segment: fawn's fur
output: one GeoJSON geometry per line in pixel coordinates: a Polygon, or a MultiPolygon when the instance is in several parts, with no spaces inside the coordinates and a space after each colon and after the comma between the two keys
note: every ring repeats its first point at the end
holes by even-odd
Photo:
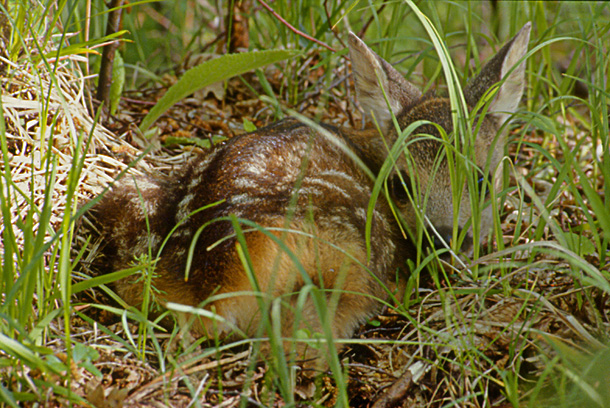
{"type": "MultiPolygon", "coordinates": [[[[224,318],[221,322],[201,317],[193,327],[194,334],[229,333],[235,326],[250,336],[256,333],[262,317],[251,280],[238,253],[238,241],[230,215],[264,226],[265,232],[242,223],[245,246],[257,286],[272,299],[283,297],[282,336],[293,337],[295,328],[322,332],[321,320],[311,298],[304,303],[299,320],[296,313],[299,290],[309,283],[327,290],[328,316],[334,337],[347,337],[378,309],[379,302],[393,287],[397,273],[419,249],[401,233],[389,202],[381,193],[368,220],[367,215],[374,182],[346,151],[351,151],[376,175],[399,135],[391,119],[394,114],[401,129],[418,120],[428,120],[441,126],[449,134],[453,129],[450,100],[424,95],[354,35],[350,33],[349,48],[360,104],[380,124],[383,138],[377,129],[355,130],[323,124],[316,130],[294,119],[284,120],[251,133],[239,135],[195,159],[172,179],[133,178],[122,181],[91,210],[105,240],[103,255],[108,272],[127,268],[136,256],[159,251],[161,243],[175,226],[156,263],[152,282],[161,303],[172,302],[195,306],[203,305],[224,318]],[[370,223],[370,253],[367,257],[366,222],[370,223]],[[187,279],[185,271],[191,245],[194,249],[187,279]]],[[[505,140],[499,129],[518,104],[524,90],[524,58],[531,29],[529,23],[491,59],[463,91],[470,110],[495,83],[503,81],[482,123],[474,145],[474,158],[479,169],[489,169],[491,185],[503,153],[505,140]]],[[[442,156],[438,129],[425,124],[414,133],[436,136],[410,140],[408,151],[413,163],[410,167],[401,155],[388,179],[390,193],[408,228],[415,229],[418,223],[413,205],[406,195],[405,186],[416,182],[429,195],[423,210],[435,231],[432,247],[451,239],[454,222],[449,164],[442,156]]],[[[143,283],[131,276],[115,283],[116,292],[130,305],[142,304],[143,283]]],[[[461,250],[468,251],[472,245],[472,230],[467,223],[471,214],[468,188],[464,187],[458,220],[459,229],[465,229],[461,250]]],[[[491,226],[491,211],[488,207],[482,215],[480,232],[485,235],[491,226]]]]}

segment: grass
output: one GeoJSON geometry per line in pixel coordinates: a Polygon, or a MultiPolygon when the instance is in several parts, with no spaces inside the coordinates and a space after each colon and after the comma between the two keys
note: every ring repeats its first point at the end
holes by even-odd
{"type": "Polygon", "coordinates": [[[495,218],[494,245],[488,245],[464,268],[456,267],[450,276],[435,267],[435,256],[423,257],[409,280],[407,296],[361,329],[354,339],[345,340],[348,351],[331,357],[331,370],[307,382],[277,348],[266,365],[256,363],[257,340],[225,343],[213,338],[198,349],[177,350],[167,346],[179,331],[164,333],[140,311],[126,308],[107,286],[109,277],[88,278],[86,269],[96,249],[78,251],[87,239],[75,230],[82,203],[95,196],[146,149],[152,150],[131,171],[165,170],[190,156],[185,146],[151,149],[151,145],[198,129],[179,121],[198,116],[208,128],[218,121],[229,123],[228,129],[211,128],[211,133],[227,135],[248,121],[260,126],[292,111],[331,123],[360,126],[343,56],[296,35],[255,1],[249,10],[251,50],[286,48],[302,51],[303,56],[224,84],[218,91],[225,100],[203,99],[182,102],[155,124],[164,133],[152,142],[133,133],[117,141],[123,123],[137,117],[201,53],[223,53],[218,5],[207,7],[196,1],[132,4],[124,23],[129,41],[121,45],[126,81],[118,117],[102,124],[86,108],[92,105],[79,86],[93,86],[84,75],[95,72],[95,56],[84,51],[103,43],[106,11],[102,1],[82,2],[49,2],[42,7],[11,0],[2,20],[0,131],[0,210],[2,214],[2,263],[0,321],[0,400],[4,406],[79,404],[101,406],[114,400],[145,407],[156,401],[169,406],[242,406],[370,406],[375,401],[405,391],[404,406],[507,406],[608,407],[610,382],[607,372],[610,298],[610,166],[608,98],[610,7],[606,3],[497,2],[497,11],[484,2],[335,2],[309,1],[289,6],[283,2],[268,3],[291,25],[339,51],[348,28],[357,33],[365,29],[364,40],[419,86],[459,95],[456,85],[473,76],[492,52],[529,20],[534,24],[528,61],[525,102],[510,126],[508,152],[495,218]],[[447,84],[445,72],[455,68],[456,78],[447,84]],[[140,322],[140,339],[132,329],[134,322],[140,322]],[[426,31],[422,15],[431,23],[426,31]]]}

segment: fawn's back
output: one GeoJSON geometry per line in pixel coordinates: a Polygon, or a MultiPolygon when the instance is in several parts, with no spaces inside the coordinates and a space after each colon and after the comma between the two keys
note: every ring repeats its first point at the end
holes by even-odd
{"type": "MultiPolygon", "coordinates": [[[[259,298],[252,293],[253,287],[273,299],[282,298],[282,335],[289,337],[299,328],[321,333],[323,321],[328,317],[335,337],[347,337],[378,309],[379,300],[395,289],[396,274],[420,249],[402,234],[391,206],[397,208],[409,229],[423,228],[431,231],[431,248],[443,247],[454,235],[454,207],[450,171],[437,128],[425,124],[407,139],[405,153],[398,156],[387,181],[392,205],[383,193],[370,205],[375,180],[369,174],[377,175],[387,159],[387,149],[400,137],[392,122],[393,114],[402,130],[418,120],[434,121],[449,133],[453,130],[450,101],[422,94],[352,33],[348,44],[361,106],[381,124],[382,136],[376,129],[352,130],[322,124],[314,129],[291,118],[234,138],[189,163],[171,179],[127,178],[104,197],[92,212],[107,242],[103,254],[108,272],[128,267],[137,256],[160,253],[153,280],[160,303],[173,302],[212,309],[224,320],[198,319],[193,328],[196,334],[228,333],[236,328],[251,336],[257,331],[261,317],[259,298]],[[312,299],[299,303],[299,289],[312,284],[324,291],[328,306],[327,316],[321,318],[312,299]],[[428,221],[421,221],[416,211],[424,212],[428,221]],[[370,227],[370,242],[366,236],[367,223],[370,227]],[[392,112],[388,110],[384,90],[392,112]]],[[[503,81],[492,102],[475,141],[474,158],[488,190],[494,186],[493,174],[502,157],[505,141],[499,129],[517,105],[523,91],[524,67],[523,61],[531,28],[528,23],[483,69],[464,90],[466,101],[471,109],[496,82],[503,81]]],[[[471,249],[472,235],[469,194],[480,194],[479,189],[470,193],[464,185],[457,220],[462,251],[471,249]]],[[[133,306],[142,303],[142,280],[131,276],[115,283],[116,292],[133,306]]],[[[490,209],[481,216],[481,236],[489,230],[490,209]]]]}
{"type": "MultiPolygon", "coordinates": [[[[308,282],[322,288],[333,288],[385,297],[381,282],[390,283],[398,268],[412,251],[398,233],[387,202],[381,199],[376,203],[371,222],[371,258],[367,261],[364,237],[373,182],[344,150],[304,124],[288,119],[252,133],[231,139],[223,146],[191,162],[177,179],[165,181],[138,178],[124,181],[95,208],[97,218],[110,238],[104,250],[110,271],[127,267],[136,254],[157,253],[162,242],[175,227],[157,264],[154,286],[163,292],[160,299],[195,306],[214,295],[252,290],[252,285],[236,252],[236,238],[231,216],[263,226],[265,231],[257,231],[252,224],[241,224],[259,288],[275,297],[297,292],[308,282]],[[187,281],[185,280],[188,251],[196,240],[187,281]],[[374,274],[368,271],[367,265],[374,265],[374,274]]],[[[258,306],[254,297],[240,296],[213,302],[216,312],[247,333],[253,334],[258,326],[258,306]]],[[[337,336],[347,336],[375,308],[371,299],[345,293],[339,301],[342,305],[353,304],[348,310],[356,314],[341,318],[347,327],[336,332],[337,336]]],[[[142,299],[142,286],[130,278],[117,282],[116,292],[131,304],[139,304],[142,299]]],[[[346,135],[339,129],[326,126],[326,130],[346,143],[346,135]]],[[[371,137],[375,132],[359,131],[363,137],[371,137]]],[[[197,327],[196,331],[205,334],[207,327],[197,327]]],[[[310,323],[317,320],[312,308],[310,323]]],[[[219,329],[228,332],[230,325],[219,329]]]]}

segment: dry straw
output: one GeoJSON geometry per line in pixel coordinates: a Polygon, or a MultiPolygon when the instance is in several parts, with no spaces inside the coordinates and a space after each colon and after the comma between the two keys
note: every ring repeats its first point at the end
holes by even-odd
{"type": "MultiPolygon", "coordinates": [[[[8,152],[8,165],[12,182],[3,183],[4,195],[10,197],[11,224],[15,226],[30,209],[30,204],[42,209],[45,198],[48,173],[47,164],[56,160],[56,181],[52,187],[52,201],[51,230],[57,230],[65,211],[67,179],[74,162],[75,153],[86,155],[75,194],[80,205],[100,193],[122,171],[130,167],[129,172],[136,174],[151,173],[158,169],[167,169],[184,162],[189,153],[171,157],[153,151],[140,161],[134,162],[151,141],[136,133],[131,135],[137,147],[125,141],[125,135],[115,135],[96,122],[86,106],[91,106],[86,95],[87,78],[80,68],[81,57],[74,55],[64,56],[57,62],[52,59],[34,63],[38,58],[21,58],[17,64],[5,58],[6,52],[0,52],[0,65],[4,72],[0,77],[2,104],[6,129],[8,152]],[[89,137],[91,138],[88,151],[84,151],[89,137]],[[78,145],[79,138],[83,136],[84,143],[78,145]]],[[[23,246],[23,232],[15,227],[18,246],[23,246]]],[[[40,228],[36,214],[33,227],[35,233],[40,228]]],[[[1,160],[0,169],[5,174],[5,161],[1,160]]],[[[50,49],[47,55],[54,55],[54,51],[50,49]]],[[[135,125],[129,132],[137,132],[135,125]]],[[[0,243],[0,251],[4,253],[3,248],[0,243]]],[[[0,228],[5,225],[2,219],[0,228]]]]}

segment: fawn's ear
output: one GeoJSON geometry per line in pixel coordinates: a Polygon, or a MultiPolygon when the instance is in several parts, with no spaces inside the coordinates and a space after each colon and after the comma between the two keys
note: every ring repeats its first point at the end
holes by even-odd
{"type": "Polygon", "coordinates": [[[349,32],[349,52],[352,64],[352,70],[354,75],[359,102],[367,115],[374,115],[375,119],[379,124],[384,132],[392,125],[390,112],[383,93],[385,91],[392,112],[397,116],[406,106],[411,105],[421,97],[421,92],[413,85],[404,79],[401,74],[397,71],[387,62],[379,56],[354,34],[349,32]]]}
{"type": "Polygon", "coordinates": [[[464,90],[464,95],[468,104],[474,106],[493,85],[502,80],[504,80],[489,107],[489,112],[500,118],[501,123],[504,123],[511,113],[515,112],[523,94],[525,81],[525,62],[523,58],[527,51],[531,28],[531,22],[527,22],[515,37],[505,44],[495,56],[487,63],[476,77],[470,81],[464,90]],[[506,75],[513,69],[508,76],[506,75]]]}

